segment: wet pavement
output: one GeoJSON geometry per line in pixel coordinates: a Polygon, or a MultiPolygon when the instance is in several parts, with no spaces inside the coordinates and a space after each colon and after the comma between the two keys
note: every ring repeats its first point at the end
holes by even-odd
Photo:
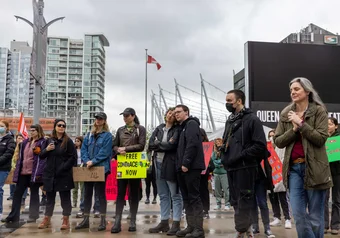
{"type": "MultiPolygon", "coordinates": [[[[90,229],[78,230],[77,231],[73,228],[83,219],[75,217],[78,209],[74,208],[70,218],[71,228],[69,231],[61,231],[60,229],[62,222],[62,217],[59,197],[56,202],[55,214],[52,218],[52,224],[51,228],[41,230],[37,228],[43,217],[43,214],[40,215],[40,219],[35,223],[26,224],[24,220],[28,219],[27,214],[23,214],[20,218],[24,221],[19,224],[20,228],[14,227],[6,227],[4,224],[0,226],[0,238],[4,237],[8,238],[21,237],[29,238],[48,237],[85,237],[111,237],[115,236],[124,238],[145,237],[156,238],[163,237],[167,237],[166,234],[149,234],[148,229],[157,225],[160,220],[159,211],[159,205],[145,205],[143,201],[139,204],[139,213],[137,217],[137,232],[127,232],[128,228],[129,220],[126,219],[128,213],[125,209],[122,224],[122,232],[118,234],[111,234],[110,230],[112,226],[115,206],[113,202],[108,201],[107,227],[106,231],[97,232],[97,230],[100,220],[99,218],[94,218],[92,213],[90,219],[90,229]]],[[[233,211],[210,211],[210,219],[204,219],[204,228],[206,233],[206,237],[234,237],[234,233],[233,211]]],[[[293,229],[284,229],[284,227],[273,227],[272,231],[276,236],[278,238],[293,238],[297,237],[294,226],[293,224],[293,229]]],[[[4,195],[4,212],[3,217],[6,217],[10,210],[11,201],[6,200],[9,194],[8,184],[6,185],[4,195]]],[[[214,207],[215,199],[211,197],[212,208],[214,207]]],[[[186,223],[182,220],[181,227],[185,227],[186,223]]],[[[262,234],[257,235],[254,237],[266,237],[262,234]]],[[[327,235],[324,237],[336,237],[338,236],[327,235]]],[[[261,232],[263,232],[263,227],[260,226],[261,232]]],[[[28,197],[26,204],[29,202],[28,197]]]]}

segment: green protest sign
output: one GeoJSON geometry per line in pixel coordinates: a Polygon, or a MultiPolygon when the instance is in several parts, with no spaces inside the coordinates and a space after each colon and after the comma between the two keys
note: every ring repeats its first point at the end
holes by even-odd
{"type": "Polygon", "coordinates": [[[325,146],[326,146],[326,150],[329,162],[340,161],[340,136],[335,136],[337,137],[331,137],[327,139],[325,146]]]}

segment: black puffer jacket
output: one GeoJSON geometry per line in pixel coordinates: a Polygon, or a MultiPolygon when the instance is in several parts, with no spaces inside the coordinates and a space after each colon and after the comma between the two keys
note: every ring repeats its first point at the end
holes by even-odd
{"type": "Polygon", "coordinates": [[[10,171],[11,169],[12,158],[13,156],[16,145],[12,134],[6,134],[0,141],[0,171],[10,171]]]}
{"type": "Polygon", "coordinates": [[[168,132],[167,137],[167,142],[162,142],[163,137],[164,133],[165,124],[160,124],[154,131],[152,135],[149,140],[149,144],[148,151],[154,151],[153,160],[155,165],[157,157],[157,152],[161,152],[165,153],[164,156],[161,169],[161,179],[169,181],[176,181],[176,154],[179,136],[179,127],[175,126],[171,127],[168,132]],[[155,143],[156,137],[159,142],[155,143]]]}
{"type": "Polygon", "coordinates": [[[46,145],[50,144],[53,140],[55,145],[55,149],[51,151],[47,151],[45,148],[41,153],[40,156],[41,159],[46,159],[46,164],[43,175],[44,190],[47,192],[58,191],[66,191],[70,190],[74,188],[73,173],[73,167],[77,165],[77,153],[73,142],[69,137],[65,148],[61,148],[62,139],[50,138],[46,145]]]}
{"type": "Polygon", "coordinates": [[[178,147],[177,152],[177,158],[176,165],[177,171],[181,171],[181,167],[184,166],[189,170],[205,170],[204,154],[203,150],[202,139],[200,129],[200,123],[198,118],[190,117],[182,123],[180,128],[181,132],[179,139],[178,147]]]}
{"type": "Polygon", "coordinates": [[[262,124],[258,117],[249,109],[245,109],[238,114],[238,116],[232,117],[235,115],[231,115],[226,122],[225,131],[223,135],[224,148],[222,150],[222,155],[221,160],[226,169],[230,171],[252,167],[258,167],[259,162],[267,156],[268,150],[267,152],[266,140],[262,124]]]}
{"type": "MultiPolygon", "coordinates": [[[[332,176],[340,175],[340,161],[335,161],[330,163],[330,168],[332,176]]],[[[340,134],[338,131],[336,131],[330,136],[332,137],[339,136],[340,134]]]]}

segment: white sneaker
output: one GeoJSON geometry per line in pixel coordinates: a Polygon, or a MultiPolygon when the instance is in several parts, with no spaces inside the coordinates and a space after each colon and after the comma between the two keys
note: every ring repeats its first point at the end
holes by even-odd
{"type": "Polygon", "coordinates": [[[216,205],[214,208],[214,210],[220,210],[221,209],[221,205],[216,205]]]}
{"type": "Polygon", "coordinates": [[[291,229],[292,227],[291,221],[290,220],[286,220],[285,223],[285,229],[291,229]]]}
{"type": "Polygon", "coordinates": [[[224,210],[229,211],[231,209],[229,205],[225,205],[224,210]]]}
{"type": "Polygon", "coordinates": [[[275,217],[274,216],[274,220],[270,223],[270,226],[275,226],[273,227],[277,226],[281,226],[281,222],[280,219],[279,219],[275,217]]]}

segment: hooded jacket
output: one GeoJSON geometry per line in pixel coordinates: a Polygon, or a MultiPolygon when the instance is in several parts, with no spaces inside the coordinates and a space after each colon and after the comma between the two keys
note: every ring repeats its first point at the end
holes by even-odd
{"type": "Polygon", "coordinates": [[[254,167],[254,168],[258,167],[259,163],[263,159],[268,155],[266,139],[262,124],[260,120],[251,110],[244,108],[239,114],[234,117],[229,117],[226,123],[224,132],[223,137],[224,148],[222,148],[222,162],[226,169],[230,171],[254,167]]]}
{"type": "Polygon", "coordinates": [[[305,161],[306,167],[305,171],[304,184],[304,189],[328,189],[333,185],[331,175],[327,154],[326,155],[325,143],[328,137],[328,115],[325,108],[314,103],[309,103],[308,109],[305,113],[304,123],[297,132],[294,132],[292,123],[288,120],[288,113],[290,110],[295,111],[296,109],[295,104],[287,106],[282,112],[280,116],[280,120],[275,131],[274,141],[277,147],[282,148],[286,148],[284,157],[282,174],[285,187],[288,188],[288,179],[291,157],[291,155],[294,145],[299,133],[301,133],[302,141],[305,157],[305,161]]]}
{"type": "Polygon", "coordinates": [[[12,159],[16,145],[12,134],[8,133],[0,140],[0,171],[10,171],[11,169],[11,165],[12,159]]]}
{"type": "MultiPolygon", "coordinates": [[[[42,176],[44,171],[45,165],[45,160],[40,159],[40,157],[38,153],[34,153],[34,158],[32,172],[31,178],[31,182],[42,183],[42,176]]],[[[16,168],[14,172],[13,180],[16,184],[21,173],[24,154],[24,150],[27,144],[28,142],[29,144],[29,139],[25,139],[21,144],[20,147],[19,158],[17,161],[16,168]]],[[[40,152],[41,151],[46,148],[46,140],[42,137],[36,141],[35,147],[40,148],[40,152]]]]}
{"type": "Polygon", "coordinates": [[[160,178],[169,181],[177,181],[176,170],[176,157],[179,135],[178,126],[172,126],[169,130],[167,136],[167,141],[163,142],[161,141],[163,137],[165,124],[160,124],[155,130],[150,137],[148,150],[155,152],[153,156],[154,164],[157,157],[157,152],[161,152],[165,153],[164,156],[161,168],[160,167],[161,173],[160,178]],[[160,142],[156,144],[154,139],[157,138],[160,142]]]}
{"type": "Polygon", "coordinates": [[[203,151],[202,138],[200,130],[200,123],[198,118],[190,116],[180,125],[181,133],[179,139],[177,153],[177,160],[176,165],[177,171],[182,171],[181,167],[184,166],[189,170],[204,170],[205,168],[204,155],[203,151]]]}

